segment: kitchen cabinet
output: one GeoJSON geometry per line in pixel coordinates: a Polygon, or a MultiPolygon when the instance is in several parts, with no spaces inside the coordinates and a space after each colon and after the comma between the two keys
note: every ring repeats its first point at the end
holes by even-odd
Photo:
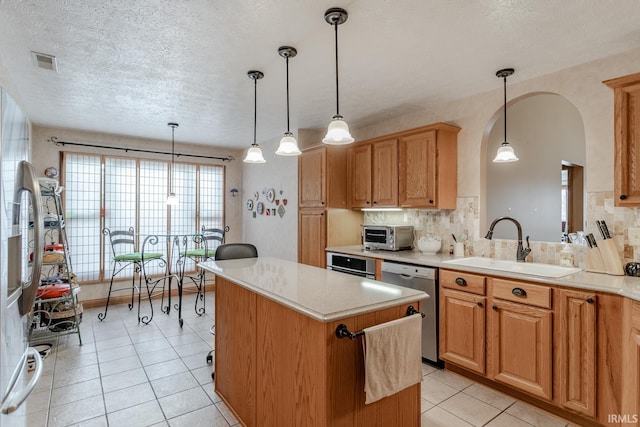
{"type": "Polygon", "coordinates": [[[626,308],[628,321],[625,336],[629,338],[625,340],[626,344],[623,369],[625,374],[623,380],[623,399],[621,415],[621,425],[628,426],[637,426],[640,422],[640,326],[640,301],[627,301],[627,306],[626,308]]]}
{"type": "Polygon", "coordinates": [[[558,400],[560,405],[569,409],[592,417],[596,417],[596,353],[597,325],[596,321],[597,295],[591,292],[563,289],[556,290],[558,304],[556,316],[556,333],[557,353],[556,360],[557,382],[559,386],[558,400]]]}
{"type": "Polygon", "coordinates": [[[605,81],[604,83],[614,90],[614,139],[615,143],[614,156],[614,201],[616,206],[623,206],[627,207],[640,206],[640,170],[637,166],[640,162],[640,73],[629,75],[605,81]]]}
{"type": "Polygon", "coordinates": [[[456,127],[441,123],[429,126],[411,131],[399,136],[398,151],[399,162],[398,195],[400,207],[419,208],[455,209],[457,194],[457,134],[460,129],[456,127]]]}
{"type": "Polygon", "coordinates": [[[355,145],[349,149],[349,184],[351,208],[394,207],[398,206],[398,170],[397,137],[374,142],[355,145]]]}
{"type": "Polygon", "coordinates": [[[361,244],[361,225],[363,221],[362,213],[347,209],[347,147],[318,146],[304,151],[298,160],[299,174],[298,251],[298,262],[323,268],[327,266],[325,251],[326,246],[337,246],[361,244]]]}

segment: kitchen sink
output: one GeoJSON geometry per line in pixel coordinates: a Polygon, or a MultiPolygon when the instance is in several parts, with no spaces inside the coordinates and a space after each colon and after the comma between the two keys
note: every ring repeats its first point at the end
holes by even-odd
{"type": "Polygon", "coordinates": [[[458,265],[468,267],[475,267],[487,269],[545,277],[558,278],[581,271],[583,269],[548,264],[536,263],[525,263],[521,262],[480,257],[469,257],[444,261],[443,264],[458,265]]]}

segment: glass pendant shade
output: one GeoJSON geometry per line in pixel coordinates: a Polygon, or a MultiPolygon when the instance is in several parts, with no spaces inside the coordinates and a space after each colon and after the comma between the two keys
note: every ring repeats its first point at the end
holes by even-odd
{"type": "Polygon", "coordinates": [[[166,204],[170,206],[173,206],[178,205],[179,200],[178,199],[177,195],[175,193],[171,192],[168,196],[167,199],[166,204]]]}
{"type": "Polygon", "coordinates": [[[343,120],[342,116],[337,115],[333,117],[333,121],[329,124],[327,133],[323,139],[322,142],[326,144],[333,145],[343,145],[352,143],[354,140],[349,131],[348,124],[343,120]]]}
{"type": "Polygon", "coordinates": [[[291,132],[286,132],[281,140],[278,148],[275,154],[283,156],[296,156],[302,154],[298,147],[296,140],[291,132]]]}
{"type": "Polygon", "coordinates": [[[493,160],[493,162],[500,163],[514,162],[519,160],[515,153],[513,147],[506,141],[501,144],[502,145],[498,148],[496,156],[493,160]]]}
{"type": "Polygon", "coordinates": [[[247,163],[265,163],[266,161],[263,156],[262,151],[258,144],[253,143],[249,149],[246,156],[243,161],[247,163]]]}

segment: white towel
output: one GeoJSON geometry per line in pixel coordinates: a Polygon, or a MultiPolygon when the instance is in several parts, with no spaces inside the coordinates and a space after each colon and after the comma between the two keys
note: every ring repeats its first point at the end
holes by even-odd
{"type": "Polygon", "coordinates": [[[364,351],[366,405],[396,393],[408,387],[418,383],[422,381],[421,356],[421,341],[422,319],[421,314],[416,314],[364,329],[363,345],[364,351]]]}

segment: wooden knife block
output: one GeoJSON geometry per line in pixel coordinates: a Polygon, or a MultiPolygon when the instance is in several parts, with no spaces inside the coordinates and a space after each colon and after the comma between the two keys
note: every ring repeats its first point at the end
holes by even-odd
{"type": "Polygon", "coordinates": [[[623,262],[621,257],[616,247],[613,239],[607,239],[598,242],[598,246],[590,249],[587,253],[585,261],[585,269],[588,271],[613,275],[624,275],[623,262]]]}

